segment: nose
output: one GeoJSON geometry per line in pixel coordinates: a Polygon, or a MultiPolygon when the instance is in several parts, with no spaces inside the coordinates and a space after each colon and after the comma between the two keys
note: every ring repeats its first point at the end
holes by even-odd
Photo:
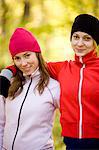
{"type": "Polygon", "coordinates": [[[83,40],[84,39],[80,38],[77,43],[78,46],[82,46],[83,44],[83,40]]]}
{"type": "Polygon", "coordinates": [[[21,59],[21,64],[22,66],[26,66],[27,65],[27,61],[25,59],[21,59]]]}

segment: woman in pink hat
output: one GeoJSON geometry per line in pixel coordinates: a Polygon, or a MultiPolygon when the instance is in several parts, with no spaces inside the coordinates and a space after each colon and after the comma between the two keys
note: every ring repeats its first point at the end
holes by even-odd
{"type": "Polygon", "coordinates": [[[59,83],[55,80],[51,78],[50,78],[43,59],[41,54],[41,50],[39,45],[36,39],[30,32],[25,29],[21,28],[17,28],[11,37],[9,45],[9,49],[14,63],[16,67],[17,72],[13,79],[12,79],[7,98],[4,97],[3,94],[0,97],[0,150],[2,149],[9,150],[40,150],[54,150],[52,135],[53,118],[55,109],[60,107],[59,106],[60,88],[59,83]]]}

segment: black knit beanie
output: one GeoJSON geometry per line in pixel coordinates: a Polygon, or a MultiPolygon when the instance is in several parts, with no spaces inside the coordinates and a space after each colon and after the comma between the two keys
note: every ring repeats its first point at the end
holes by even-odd
{"type": "Polygon", "coordinates": [[[72,38],[73,33],[79,31],[84,32],[92,36],[92,37],[96,42],[98,46],[99,42],[99,19],[91,15],[87,14],[81,14],[76,17],[72,26],[71,33],[71,37],[69,38],[72,38]]]}

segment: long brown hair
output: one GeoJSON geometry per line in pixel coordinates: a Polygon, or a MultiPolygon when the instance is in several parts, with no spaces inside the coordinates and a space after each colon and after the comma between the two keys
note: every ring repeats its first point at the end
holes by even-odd
{"type": "MultiPolygon", "coordinates": [[[[39,81],[35,87],[39,92],[39,94],[42,94],[44,90],[44,88],[48,85],[49,79],[49,75],[46,64],[41,54],[42,53],[36,53],[37,59],[38,57],[39,65],[40,77],[39,81]]],[[[17,71],[16,75],[14,77],[10,87],[9,90],[8,96],[11,97],[12,100],[14,98],[17,91],[18,91],[18,94],[20,94],[23,88],[24,82],[25,84],[25,79],[22,72],[16,67],[17,71]]]]}

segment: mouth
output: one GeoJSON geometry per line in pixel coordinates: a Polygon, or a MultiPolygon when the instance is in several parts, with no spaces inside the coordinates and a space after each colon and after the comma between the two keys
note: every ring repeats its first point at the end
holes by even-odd
{"type": "Polygon", "coordinates": [[[23,68],[22,67],[22,71],[26,72],[30,70],[30,67],[26,68],[27,67],[23,68]]]}
{"type": "Polygon", "coordinates": [[[79,52],[84,52],[85,50],[86,49],[82,49],[76,48],[75,50],[79,52]]]}

